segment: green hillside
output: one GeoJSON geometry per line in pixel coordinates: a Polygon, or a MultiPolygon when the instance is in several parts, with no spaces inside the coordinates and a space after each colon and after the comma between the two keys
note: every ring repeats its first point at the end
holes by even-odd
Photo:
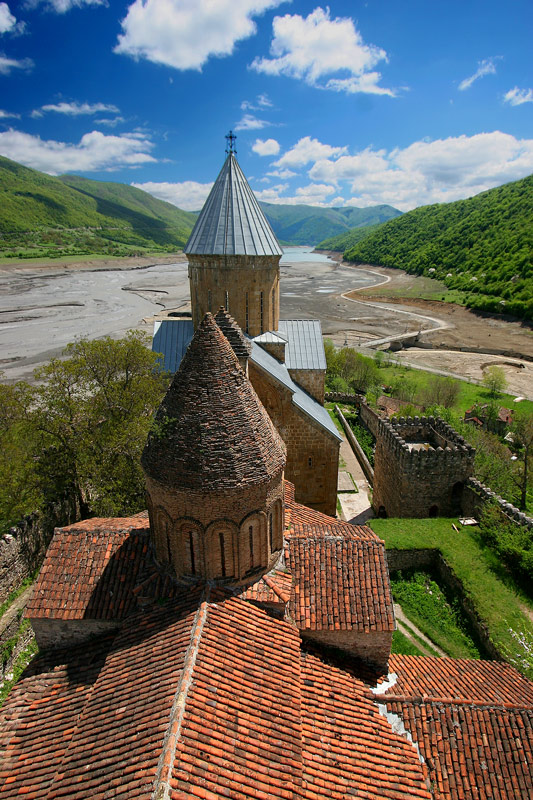
{"type": "Polygon", "coordinates": [[[174,252],[184,246],[197,215],[183,211],[140,190],[124,184],[101,182],[75,176],[52,177],[4,158],[0,156],[0,256],[20,258],[94,254],[129,255],[155,251],[174,252]]]}
{"type": "Polygon", "coordinates": [[[464,292],[465,304],[472,309],[503,312],[527,319],[533,319],[533,175],[524,179],[493,189],[466,200],[418,208],[381,226],[370,235],[345,252],[345,258],[351,261],[400,268],[412,273],[428,275],[442,281],[450,288],[464,292]]]}
{"type": "Polygon", "coordinates": [[[345,233],[353,228],[379,224],[397,216],[402,213],[388,205],[382,205],[366,208],[345,207],[333,208],[325,208],[306,205],[293,205],[260,203],[276,235],[282,244],[293,245],[310,245],[315,246],[324,239],[345,233]]]}
{"type": "Polygon", "coordinates": [[[369,226],[354,228],[346,232],[330,238],[325,239],[316,245],[316,250],[329,250],[343,253],[348,249],[354,246],[375,231],[380,226],[376,225],[367,225],[369,226]]]}

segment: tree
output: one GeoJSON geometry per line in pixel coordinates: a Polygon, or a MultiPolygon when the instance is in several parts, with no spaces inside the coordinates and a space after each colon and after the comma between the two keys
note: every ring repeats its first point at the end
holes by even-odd
{"type": "Polygon", "coordinates": [[[511,429],[515,445],[521,458],[518,472],[517,474],[520,493],[519,508],[524,512],[527,508],[527,499],[528,489],[531,483],[533,454],[533,414],[519,411],[515,415],[511,429]]]}
{"type": "Polygon", "coordinates": [[[482,383],[488,390],[490,395],[494,397],[504,392],[507,386],[505,375],[503,368],[493,365],[486,369],[483,378],[482,383]]]}
{"type": "Polygon", "coordinates": [[[424,401],[426,406],[440,406],[446,408],[450,408],[455,405],[460,389],[459,381],[449,377],[443,377],[436,375],[429,375],[428,382],[424,392],[424,401]]]}
{"type": "Polygon", "coordinates": [[[144,481],[139,459],[151,424],[152,415],[168,385],[168,376],[158,368],[157,355],[147,348],[149,338],[144,334],[131,330],[123,340],[114,340],[109,337],[94,341],[82,340],[68,346],[65,360],[55,359],[35,373],[39,384],[33,391],[29,423],[35,432],[36,466],[43,494],[48,498],[68,496],[82,517],[98,514],[111,516],[136,512],[144,507],[144,481]]]}

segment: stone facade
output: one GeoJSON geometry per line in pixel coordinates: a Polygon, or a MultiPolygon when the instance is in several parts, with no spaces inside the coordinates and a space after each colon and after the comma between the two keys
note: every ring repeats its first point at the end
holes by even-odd
{"type": "Polygon", "coordinates": [[[331,434],[293,405],[291,392],[278,384],[255,364],[250,361],[249,366],[250,380],[262,403],[287,447],[287,461],[285,471],[286,478],[295,485],[296,501],[334,517],[336,510],[338,461],[340,444],[331,434]]]}
{"type": "Polygon", "coordinates": [[[93,637],[108,633],[119,628],[122,623],[121,619],[116,621],[88,619],[80,620],[49,618],[38,618],[32,617],[31,622],[37,643],[41,650],[70,647],[88,640],[93,637]]]}
{"type": "Polygon", "coordinates": [[[337,648],[348,652],[353,656],[368,664],[386,671],[391,650],[393,631],[377,632],[373,631],[366,633],[353,630],[331,630],[320,630],[300,631],[303,638],[328,646],[337,648]]]}
{"type": "Polygon", "coordinates": [[[279,255],[265,256],[225,255],[202,255],[188,254],[189,276],[193,322],[195,330],[207,312],[215,313],[221,305],[228,311],[244,332],[253,337],[269,330],[277,330],[279,322],[279,255]]]}
{"type": "Polygon", "coordinates": [[[473,470],[475,450],[446,423],[438,418],[428,417],[400,418],[388,421],[379,420],[377,430],[374,473],[373,503],[376,513],[380,516],[415,518],[438,516],[453,516],[460,512],[464,487],[473,470]]]}
{"type": "Polygon", "coordinates": [[[176,576],[197,576],[229,583],[247,581],[273,568],[279,558],[283,543],[283,472],[267,483],[220,492],[214,491],[206,493],[167,487],[147,476],[150,522],[157,561],[162,564],[169,564],[176,576]]]}
{"type": "Polygon", "coordinates": [[[298,369],[289,369],[289,373],[294,381],[298,384],[321,404],[324,405],[325,393],[325,370],[298,369]]]}

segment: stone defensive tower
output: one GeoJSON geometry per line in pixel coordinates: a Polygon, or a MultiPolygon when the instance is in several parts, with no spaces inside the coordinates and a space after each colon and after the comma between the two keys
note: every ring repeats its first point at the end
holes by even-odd
{"type": "Polygon", "coordinates": [[[229,583],[248,582],[273,567],[279,556],[283,542],[283,474],[286,458],[285,446],[240,365],[229,342],[208,313],[197,330],[159,410],[141,460],[146,479],[152,541],[158,562],[169,565],[177,577],[196,576],[229,583]]]}
{"type": "Polygon", "coordinates": [[[445,422],[441,418],[427,417],[402,418],[379,421],[376,439],[373,498],[374,509],[379,516],[418,518],[437,516],[453,516],[460,513],[462,496],[465,483],[472,473],[475,450],[445,422]]]}
{"type": "Polygon", "coordinates": [[[279,261],[283,252],[236,159],[235,138],[231,131],[227,137],[226,160],[204,205],[184,250],[188,258],[193,323],[195,330],[207,312],[216,312],[221,305],[231,314],[243,331],[253,337],[269,330],[277,330],[279,321],[279,261]]]}

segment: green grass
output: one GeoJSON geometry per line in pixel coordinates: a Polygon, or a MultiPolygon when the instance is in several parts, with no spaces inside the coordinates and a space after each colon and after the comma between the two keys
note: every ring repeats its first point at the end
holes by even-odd
{"type": "Polygon", "coordinates": [[[521,604],[533,609],[532,603],[518,588],[489,549],[481,544],[475,532],[459,526],[459,532],[453,531],[452,524],[455,520],[439,518],[435,519],[374,519],[369,522],[372,528],[385,542],[387,549],[438,549],[456,576],[461,582],[465,593],[486,625],[491,639],[500,652],[516,653],[516,644],[509,629],[533,634],[533,623],[520,608],[521,604]]]}
{"type": "Polygon", "coordinates": [[[426,655],[416,647],[416,644],[409,639],[402,633],[398,629],[393,633],[391,653],[396,654],[421,656],[419,655],[426,655]]]}
{"type": "Polygon", "coordinates": [[[11,689],[18,680],[32,659],[38,652],[38,647],[36,642],[33,639],[28,646],[19,655],[16,660],[12,670],[12,678],[8,680],[4,680],[2,685],[0,687],[0,706],[3,704],[11,689]]]}
{"type": "Polygon", "coordinates": [[[456,658],[479,658],[479,652],[467,631],[461,608],[456,600],[447,597],[439,585],[426,573],[416,572],[409,575],[399,573],[391,578],[392,591],[395,602],[399,603],[407,617],[429,638],[450,656],[456,658]]]}

